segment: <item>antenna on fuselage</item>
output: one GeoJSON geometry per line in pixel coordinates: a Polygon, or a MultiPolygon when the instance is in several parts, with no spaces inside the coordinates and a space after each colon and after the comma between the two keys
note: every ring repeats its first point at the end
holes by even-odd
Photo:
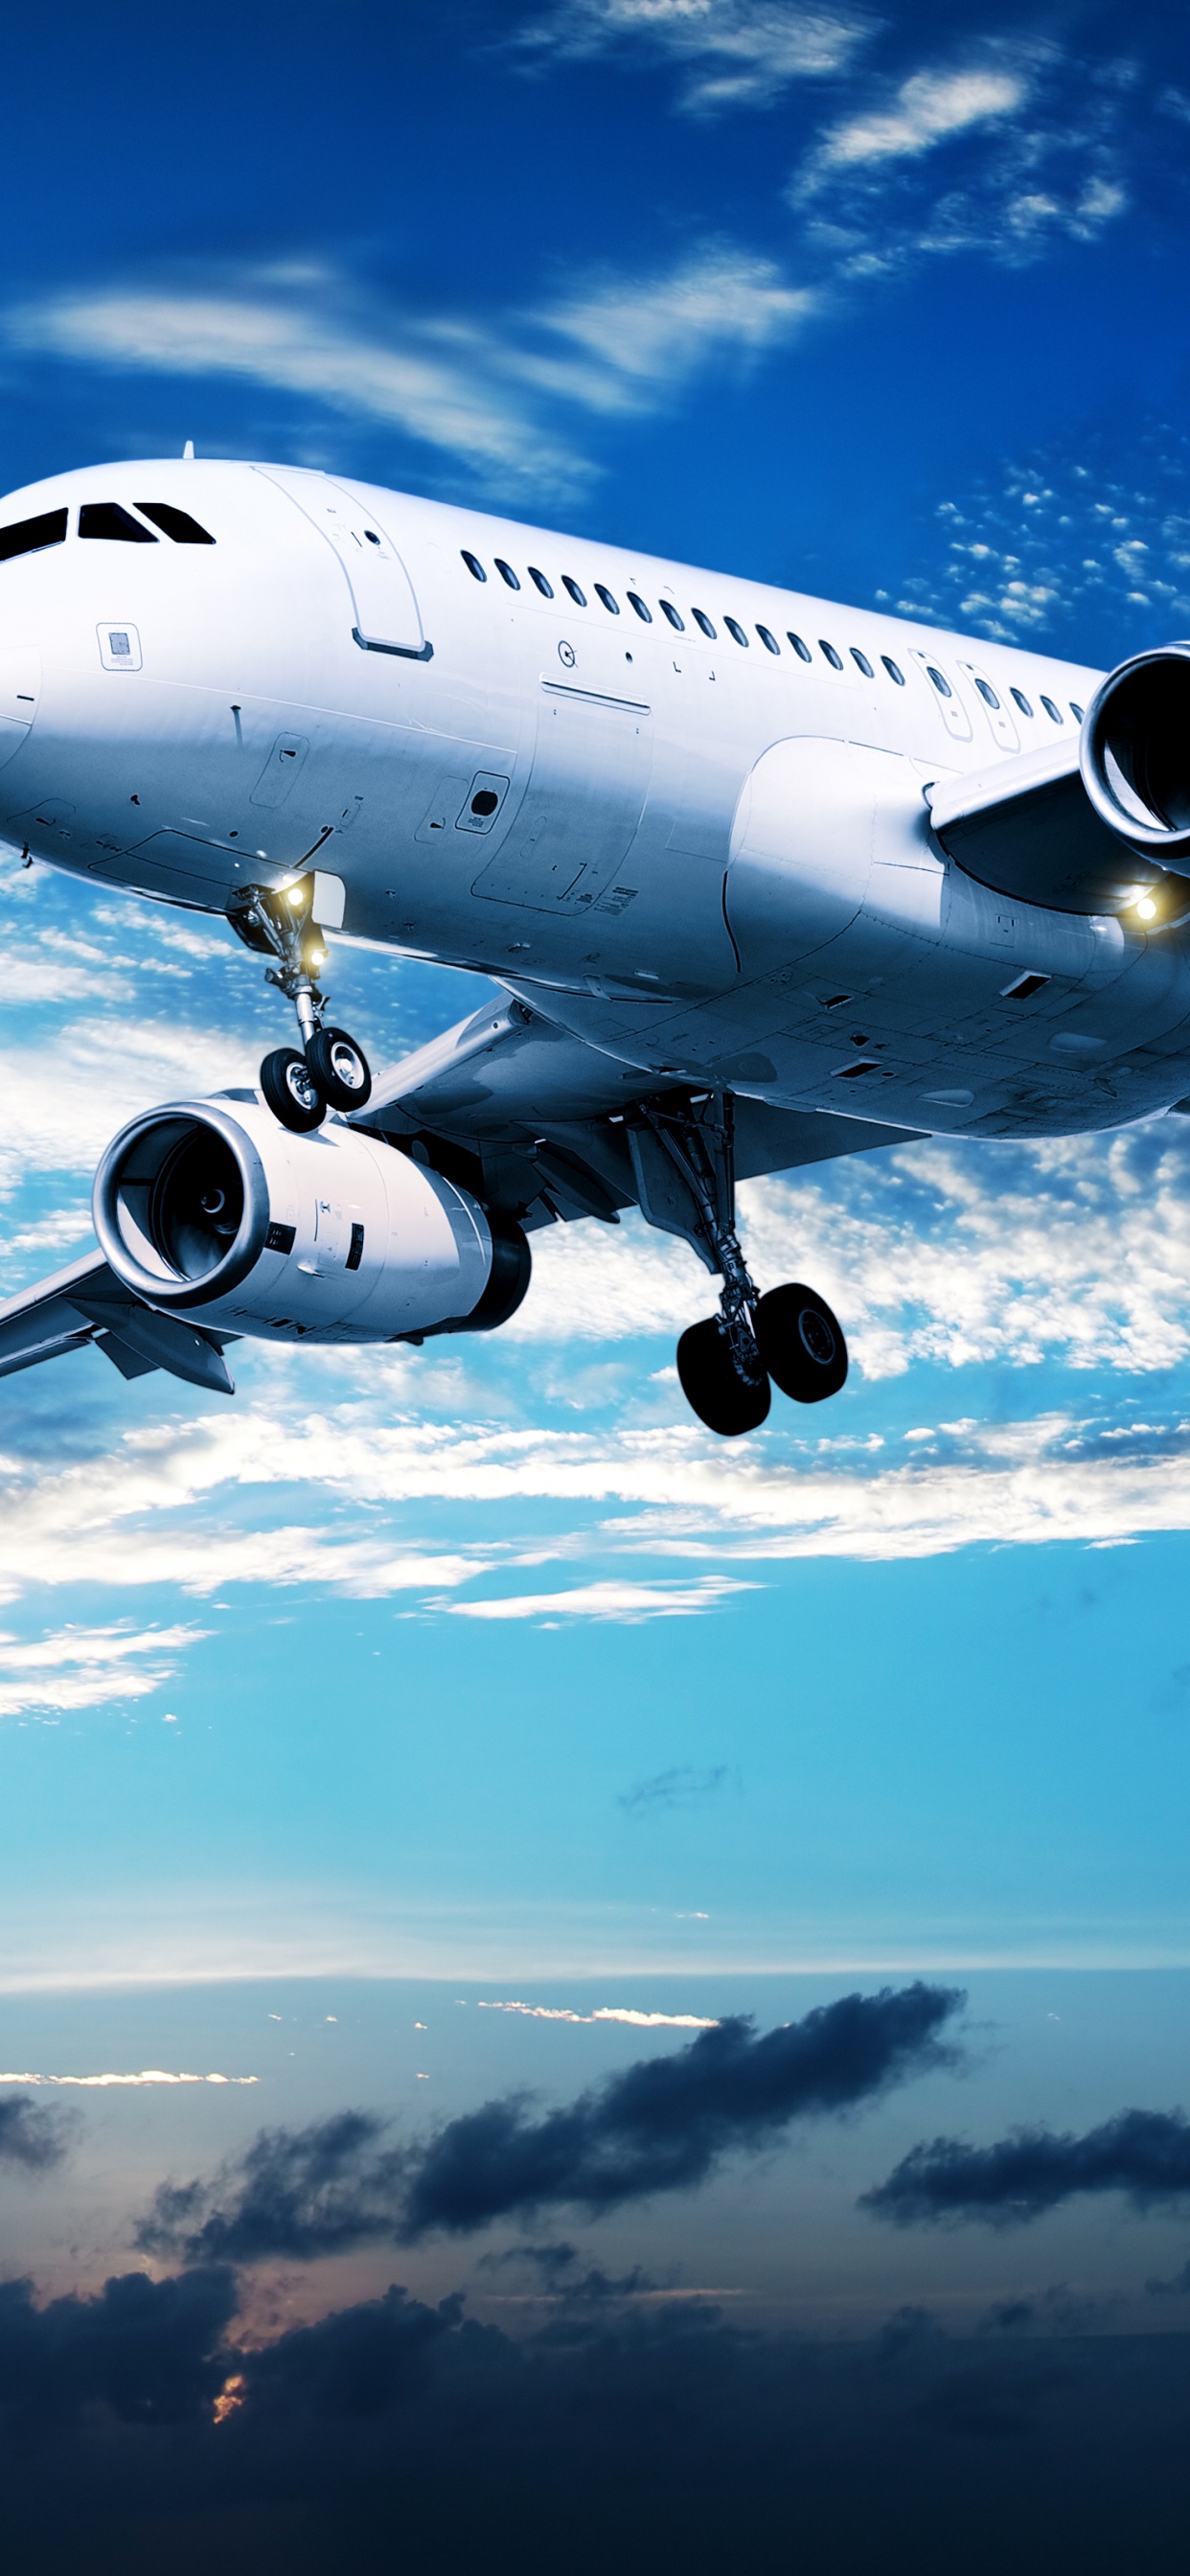
{"type": "Polygon", "coordinates": [[[194,443],[192,439],[187,439],[184,446],[183,453],[183,461],[194,461],[194,443]]]}

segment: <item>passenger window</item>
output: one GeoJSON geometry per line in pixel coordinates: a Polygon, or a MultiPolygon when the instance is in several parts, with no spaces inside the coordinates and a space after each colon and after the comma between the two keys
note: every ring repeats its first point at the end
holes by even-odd
{"type": "Polygon", "coordinates": [[[0,529],[0,561],[9,560],[21,555],[48,548],[64,541],[66,537],[68,513],[64,506],[0,529]]]}
{"type": "Polygon", "coordinates": [[[536,567],[530,565],[528,569],[530,578],[541,595],[548,599],[552,599],[554,595],[552,586],[544,574],[536,567]]]}
{"type": "Polygon", "coordinates": [[[1017,707],[1022,714],[1031,719],[1033,715],[1033,710],[1029,701],[1019,688],[1012,686],[1010,693],[1017,707]]]}
{"type": "Polygon", "coordinates": [[[758,624],[756,630],[757,634],[767,650],[774,655],[779,655],[780,647],[775,637],[765,625],[758,624]]]}
{"type": "Polygon", "coordinates": [[[904,676],[898,665],[889,655],[885,654],[881,657],[883,665],[888,675],[896,685],[903,687],[905,683],[904,676]]]}
{"type": "Polygon", "coordinates": [[[510,565],[502,559],[495,558],[496,568],[507,585],[514,591],[520,591],[520,582],[516,573],[510,565]]]}
{"type": "Polygon", "coordinates": [[[810,648],[799,635],[787,630],[787,638],[799,658],[805,663],[809,663],[813,660],[810,648]]]}
{"type": "Polygon", "coordinates": [[[684,621],[674,605],[663,597],[660,603],[662,612],[673,629],[678,632],[684,632],[684,621]]]}
{"type": "Polygon", "coordinates": [[[727,630],[740,647],[748,648],[749,640],[746,633],[740,624],[730,616],[726,616],[724,622],[727,630]]]}
{"type": "Polygon", "coordinates": [[[942,673],[934,666],[926,664],[929,676],[937,691],[945,698],[949,699],[952,695],[949,684],[942,673]]]}
{"type": "Polygon", "coordinates": [[[989,683],[979,675],[974,675],[976,688],[987,705],[994,710],[999,710],[1000,702],[996,693],[989,683]]]}
{"type": "Polygon", "coordinates": [[[716,629],[710,618],[699,608],[695,607],[692,611],[695,622],[706,637],[711,640],[716,640],[716,629]]]}
{"type": "Polygon", "coordinates": [[[851,647],[851,657],[864,676],[868,678],[874,678],[873,667],[867,658],[859,648],[851,647]]]}
{"type": "Polygon", "coordinates": [[[595,587],[596,594],[609,613],[618,616],[620,612],[618,603],[608,588],[601,583],[596,582],[595,587]]]}
{"type": "Polygon", "coordinates": [[[78,533],[81,539],[96,539],[143,543],[159,541],[120,505],[112,501],[81,505],[79,513],[78,533]]]}
{"type": "Polygon", "coordinates": [[[188,512],[169,503],[137,503],[136,508],[175,543],[211,545],[216,541],[188,512]]]}
{"type": "Polygon", "coordinates": [[[481,583],[486,583],[486,572],[482,564],[476,556],[468,550],[462,549],[462,559],[474,578],[481,583]]]}
{"type": "Polygon", "coordinates": [[[1081,724],[1084,719],[1085,710],[1074,702],[1070,702],[1071,708],[1071,712],[1077,722],[1081,724]]]}
{"type": "Polygon", "coordinates": [[[844,667],[842,659],[833,645],[824,639],[819,638],[820,650],[832,668],[838,671],[842,671],[844,667]]]}
{"type": "Polygon", "coordinates": [[[572,601],[581,608],[585,608],[587,602],[585,594],[576,581],[569,576],[562,576],[563,586],[572,601]]]}
{"type": "Polygon", "coordinates": [[[645,602],[635,592],[629,591],[627,595],[630,604],[637,615],[647,624],[653,622],[651,612],[645,602]]]}
{"type": "Polygon", "coordinates": [[[1040,701],[1048,716],[1056,723],[1062,725],[1063,719],[1060,711],[1051,698],[1043,694],[1040,701]]]}

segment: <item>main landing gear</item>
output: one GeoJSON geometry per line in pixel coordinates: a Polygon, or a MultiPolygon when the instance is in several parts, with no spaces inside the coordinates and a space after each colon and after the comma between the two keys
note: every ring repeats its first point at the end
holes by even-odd
{"type": "Polygon", "coordinates": [[[279,893],[262,886],[246,887],[233,898],[228,917],[241,940],[256,952],[273,955],[279,964],[266,970],[266,978],[294,1003],[302,1047],[280,1047],[265,1057],[259,1070],[264,1099],[279,1121],[293,1132],[309,1132],[322,1124],[328,1106],[344,1112],[364,1107],[371,1093],[371,1075],[364,1052],[346,1030],[323,1023],[326,1000],[315,979],[327,959],[323,935],[313,918],[313,875],[307,875],[279,893]]]}
{"type": "Polygon", "coordinates": [[[841,1390],[849,1364],[843,1332],[831,1309],[814,1290],[797,1282],[759,1294],[750,1276],[735,1229],[733,1105],[729,1094],[643,1104],[627,1131],[638,1197],[648,1221],[687,1238],[707,1266],[722,1277],[719,1314],[687,1329],[677,1345],[677,1371],[687,1402],[710,1430],[729,1438],[760,1427],[769,1413],[772,1384],[797,1403],[817,1403],[841,1390]]]}

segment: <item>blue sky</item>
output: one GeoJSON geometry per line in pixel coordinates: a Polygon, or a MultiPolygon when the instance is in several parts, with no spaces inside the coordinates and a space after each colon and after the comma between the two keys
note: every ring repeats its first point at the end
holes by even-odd
{"type": "MultiPolygon", "coordinates": [[[[73,2117],[63,2161],[0,2175],[5,2265],[59,2291],[135,2261],[136,2218],[165,2174],[213,2173],[257,2128],[372,2105],[408,2137],[521,2084],[560,2099],[688,2033],[585,2018],[602,2008],[774,2023],[918,1971],[969,1986],[967,2061],[706,2189],[588,2229],[602,2263],[733,2292],[759,2316],[866,2330],[906,2301],[952,2318],[1072,2283],[1114,2330],[1178,2320],[1143,2284],[1184,2261],[1184,2200],[1145,2216],[1117,2192],[1009,2234],[881,2231],[854,2200],[927,2133],[1092,2128],[1130,2104],[1175,2107],[1185,2060],[1190,1667],[1183,1608],[1190,1504],[1190,1122],[1173,1118],[1079,1144],[919,1147],[745,1189],[746,1241],[761,1280],[808,1276],[845,1320],[854,1371],[828,1417],[780,1406],[754,1441],[717,1445],[685,1412],[672,1364],[676,1335],[708,1302],[692,1256],[634,1221],[538,1236],[531,1296],[500,1336],[392,1353],[236,1352],[233,1405],[152,1377],[126,1387],[93,1352],[4,1383],[0,1415],[0,2061],[12,2075],[216,2069],[256,2086],[25,2092],[73,2117]],[[486,2011],[511,2000],[578,2021],[486,2011]]],[[[856,8],[791,0],[594,0],[208,7],[169,23],[134,0],[116,22],[66,5],[21,33],[21,110],[6,134],[0,485],[109,457],[203,452],[317,464],[1106,663],[1190,627],[1187,258],[1190,42],[1169,10],[856,8]]],[[[256,966],[217,923],[80,889],[1,852],[0,1291],[7,1295],[87,1247],[90,1172],[121,1119],[154,1100],[246,1080],[279,1028],[256,966]]],[[[340,945],[330,981],[336,1010],[384,1063],[474,1007],[483,984],[340,945]]],[[[392,2244],[361,2240],[343,2260],[252,2275],[256,2316],[313,2318],[394,2278],[392,2244]]],[[[524,2302],[531,2274],[482,2272],[483,2241],[400,2256],[416,2295],[524,2302]]]]}

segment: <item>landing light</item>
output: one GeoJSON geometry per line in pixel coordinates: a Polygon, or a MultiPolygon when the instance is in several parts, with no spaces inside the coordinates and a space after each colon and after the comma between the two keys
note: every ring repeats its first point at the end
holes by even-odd
{"type": "Polygon", "coordinates": [[[287,900],[293,908],[300,909],[305,901],[305,886],[300,882],[290,887],[287,892],[287,900]]]}
{"type": "Polygon", "coordinates": [[[1157,914],[1157,906],[1154,900],[1148,896],[1143,896],[1136,903],[1134,907],[1137,917],[1141,920],[1147,922],[1153,920],[1157,914]]]}

